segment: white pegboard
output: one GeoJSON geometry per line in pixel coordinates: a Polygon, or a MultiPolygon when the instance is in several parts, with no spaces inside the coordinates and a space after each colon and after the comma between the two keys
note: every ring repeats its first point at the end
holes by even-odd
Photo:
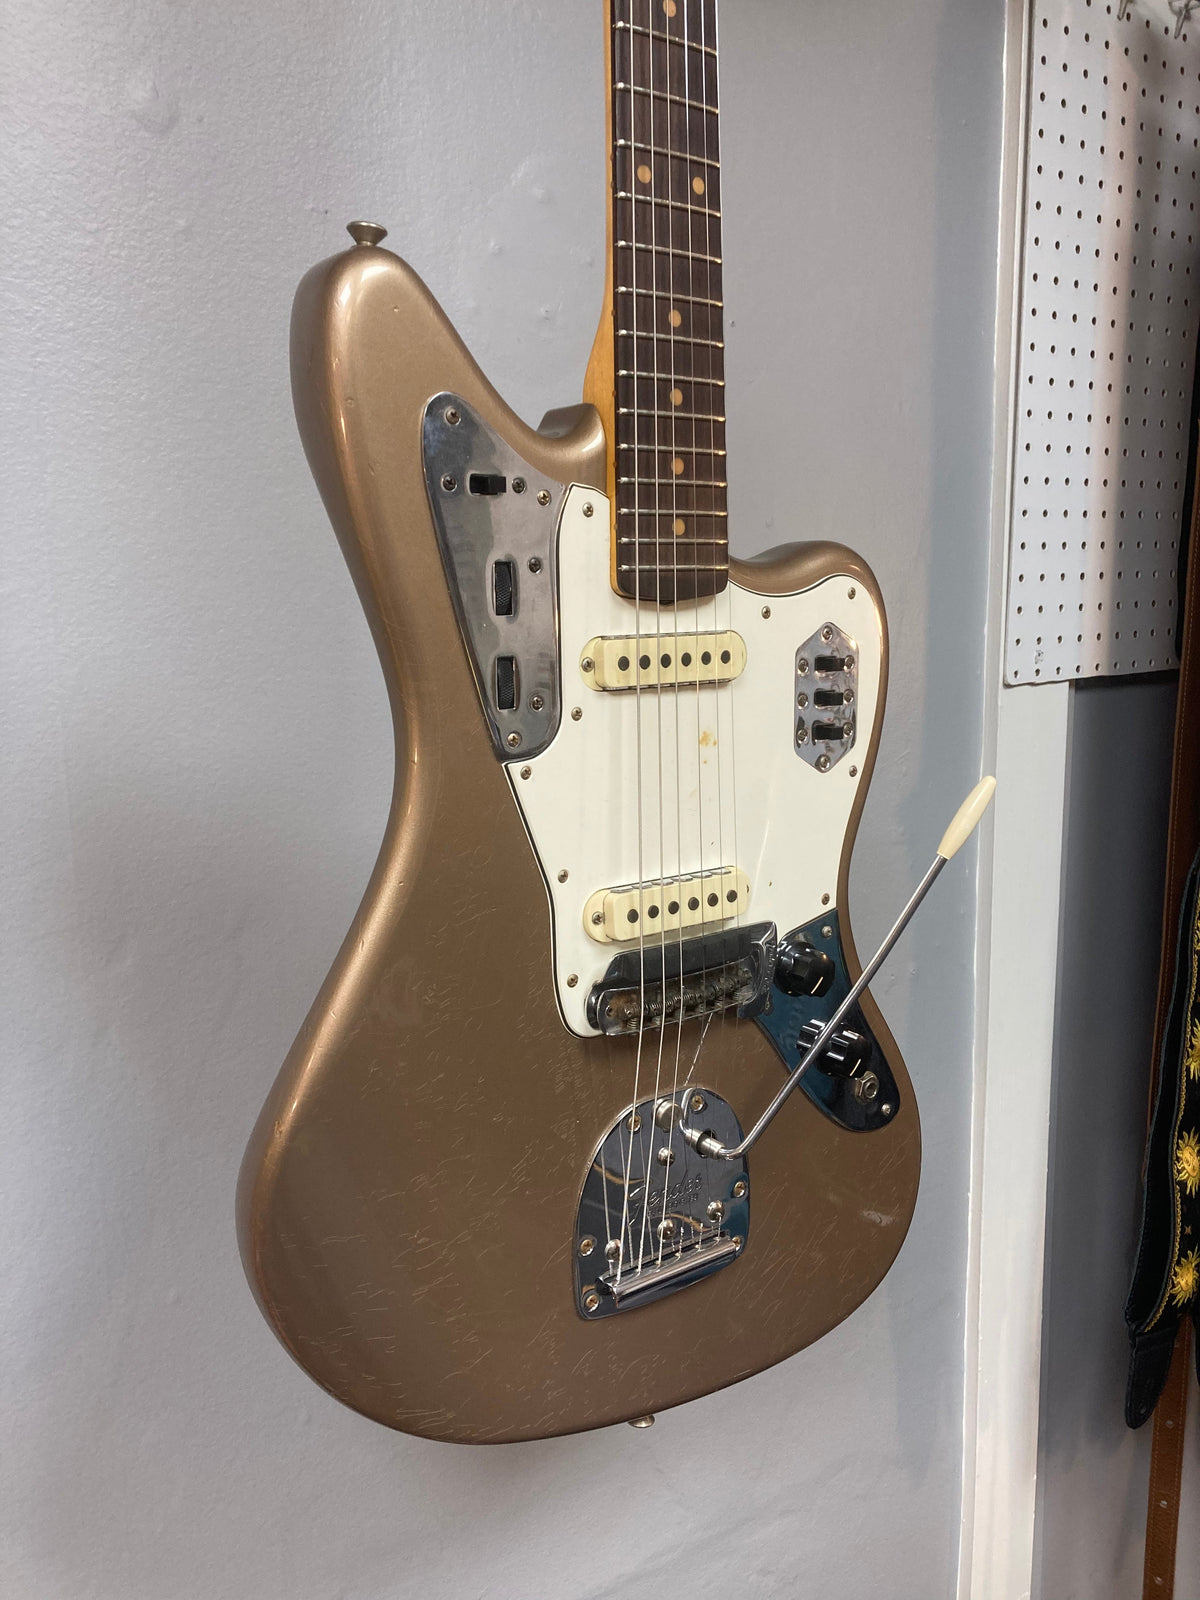
{"type": "Polygon", "coordinates": [[[1009,544],[1005,678],[1010,685],[1173,668],[1177,572],[1195,354],[1200,317],[1200,256],[1196,208],[1200,193],[1200,24],[1164,19],[1165,5],[1132,0],[1121,19],[1118,0],[1033,0],[1013,496],[1009,544]]]}

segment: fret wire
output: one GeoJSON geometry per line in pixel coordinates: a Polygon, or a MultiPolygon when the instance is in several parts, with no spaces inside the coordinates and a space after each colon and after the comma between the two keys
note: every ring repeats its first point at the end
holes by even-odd
{"type": "MultiPolygon", "coordinates": [[[[640,574],[648,571],[660,577],[685,577],[689,574],[699,572],[728,572],[727,563],[715,563],[711,564],[688,562],[676,572],[669,568],[663,569],[656,563],[640,562],[636,564],[628,563],[618,563],[618,571],[632,572],[640,574]]],[[[644,638],[653,636],[643,634],[644,638]]]]}
{"type": "Polygon", "coordinates": [[[719,161],[689,152],[666,150],[653,146],[643,141],[634,141],[617,138],[613,142],[615,148],[645,151],[652,156],[659,155],[671,160],[681,161],[691,164],[699,164],[719,170],[719,161]]]}
{"type": "Polygon", "coordinates": [[[672,246],[638,242],[630,240],[617,239],[613,241],[617,247],[645,250],[666,254],[691,261],[699,261],[709,264],[722,265],[722,258],[718,256],[711,256],[687,250],[677,249],[672,246]]]}
{"type": "Polygon", "coordinates": [[[647,204],[664,206],[688,212],[692,216],[704,216],[720,219],[722,214],[719,210],[692,205],[688,202],[667,199],[651,194],[635,193],[627,191],[614,191],[614,198],[621,200],[628,200],[647,204]]]}
{"type": "Polygon", "coordinates": [[[664,99],[673,104],[680,105],[688,109],[694,109],[715,116],[719,116],[719,107],[710,106],[664,91],[620,81],[613,85],[615,90],[632,94],[641,94],[655,98],[664,99]]]}
{"type": "MultiPolygon", "coordinates": [[[[720,341],[680,335],[672,332],[671,337],[675,343],[683,343],[721,350],[725,348],[724,341],[720,341]]],[[[637,331],[630,329],[617,328],[615,332],[615,337],[622,338],[655,338],[654,332],[645,330],[637,331]]]]}
{"type": "MultiPolygon", "coordinates": [[[[694,296],[663,291],[645,287],[618,285],[614,292],[618,294],[633,294],[646,295],[671,301],[704,305],[719,308],[723,307],[722,300],[694,296]]],[[[654,338],[659,336],[652,331],[634,331],[633,338],[654,338]]]]}
{"type": "Polygon", "coordinates": [[[645,417],[668,420],[698,420],[718,424],[724,424],[727,418],[723,415],[675,410],[669,412],[635,407],[616,407],[616,414],[631,416],[636,418],[645,417]]]}
{"type": "MultiPolygon", "coordinates": [[[[676,380],[682,383],[703,384],[725,388],[725,380],[717,378],[706,378],[681,374],[676,374],[676,380]]],[[[616,369],[615,376],[638,379],[666,380],[667,375],[662,373],[653,373],[623,369],[616,369]]]]}
{"type": "Polygon", "coordinates": [[[642,36],[665,41],[680,47],[687,46],[714,57],[717,53],[714,47],[701,44],[697,41],[687,38],[680,38],[638,25],[616,20],[613,28],[642,36]]]}
{"type": "MultiPolygon", "coordinates": [[[[675,448],[668,444],[663,445],[626,442],[619,441],[615,447],[619,450],[666,451],[675,448]]],[[[685,454],[702,454],[718,457],[724,457],[728,454],[726,450],[695,446],[687,447],[681,445],[674,453],[678,454],[680,449],[685,454]]]]}

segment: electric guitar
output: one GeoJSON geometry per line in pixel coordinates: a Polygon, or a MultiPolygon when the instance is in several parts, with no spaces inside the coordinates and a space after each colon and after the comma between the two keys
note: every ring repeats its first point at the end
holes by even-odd
{"type": "Polygon", "coordinates": [[[838,544],[798,542],[745,561],[729,556],[715,0],[606,0],[610,240],[604,303],[581,406],[550,412],[534,431],[507,409],[414,271],[383,247],[384,228],[352,222],[353,247],[313,268],[297,291],[292,328],[293,393],[303,444],[373,631],[394,714],[397,756],[394,801],[378,861],[351,930],[263,1109],[244,1161],[237,1208],[245,1268],[266,1317],[293,1357],[336,1398],[389,1426],[440,1440],[498,1443],[636,1421],[765,1369],[822,1336],[863,1302],[894,1262],[913,1212],[920,1166],[919,1119],[903,1061],[860,976],[846,905],[851,849],[877,752],[887,679],[887,632],[880,590],[862,558],[838,544]]]}

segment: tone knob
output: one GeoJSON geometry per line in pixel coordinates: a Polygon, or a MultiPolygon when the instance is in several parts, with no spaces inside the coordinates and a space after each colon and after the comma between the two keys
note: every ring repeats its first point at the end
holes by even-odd
{"type": "Polygon", "coordinates": [[[364,221],[351,221],[347,226],[347,230],[358,246],[370,246],[377,245],[387,236],[388,230],[383,226],[364,221]]]}
{"type": "Polygon", "coordinates": [[[789,995],[819,997],[825,994],[832,984],[836,973],[835,961],[829,955],[804,942],[783,940],[779,946],[774,982],[789,995]]]}

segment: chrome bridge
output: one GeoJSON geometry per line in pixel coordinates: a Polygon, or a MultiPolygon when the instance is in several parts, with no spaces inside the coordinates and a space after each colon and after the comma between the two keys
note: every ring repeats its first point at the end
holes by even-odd
{"type": "Polygon", "coordinates": [[[702,1125],[724,1144],[739,1143],[742,1130],[730,1105],[706,1088],[691,1086],[656,1101],[651,1097],[627,1109],[600,1143],[585,1179],[578,1209],[574,1241],[576,1308],[588,1321],[634,1309],[700,1281],[734,1262],[745,1250],[749,1225],[749,1185],[745,1162],[711,1162],[696,1153],[678,1130],[685,1117],[702,1125]]]}
{"type": "Polygon", "coordinates": [[[666,1026],[736,1007],[739,1017],[756,1017],[768,1002],[776,960],[776,927],[770,922],[681,941],[677,936],[647,935],[643,943],[616,956],[588,998],[587,1019],[604,1034],[621,1035],[666,1026]]]}

